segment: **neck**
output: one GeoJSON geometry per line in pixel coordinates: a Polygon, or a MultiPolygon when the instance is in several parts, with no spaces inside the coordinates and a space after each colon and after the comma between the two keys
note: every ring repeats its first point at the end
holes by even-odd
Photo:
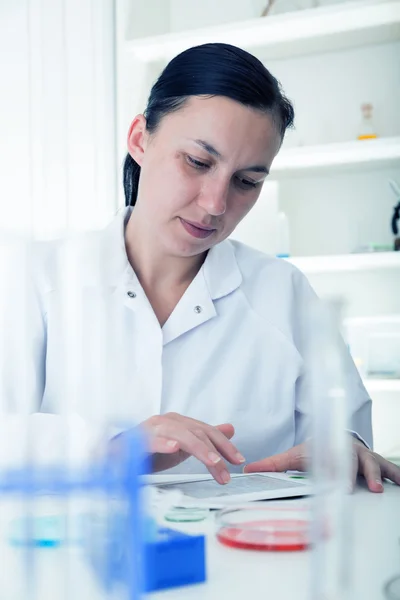
{"type": "Polygon", "coordinates": [[[184,291],[190,284],[196,275],[204,261],[205,254],[189,257],[179,257],[166,254],[157,244],[157,240],[150,236],[143,227],[139,227],[133,211],[126,227],[125,236],[125,242],[128,259],[149,299],[152,295],[171,290],[184,291]]]}

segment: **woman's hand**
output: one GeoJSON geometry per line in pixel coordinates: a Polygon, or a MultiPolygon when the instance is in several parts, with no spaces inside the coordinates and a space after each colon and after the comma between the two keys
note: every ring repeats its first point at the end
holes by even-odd
{"type": "Polygon", "coordinates": [[[153,471],[155,472],[171,468],[179,464],[190,456],[194,456],[204,464],[217,482],[224,484],[229,482],[230,476],[224,459],[235,465],[243,463],[245,459],[230,441],[234,434],[234,427],[230,424],[224,424],[216,426],[212,426],[197,420],[174,413],[154,416],[144,422],[142,426],[149,437],[150,450],[153,454],[153,471]]]}
{"type": "MultiPolygon", "coordinates": [[[[382,478],[389,479],[400,486],[400,468],[377,454],[369,450],[363,443],[353,437],[352,441],[353,455],[353,488],[356,482],[357,475],[363,475],[371,492],[383,492],[382,478]]],[[[307,443],[303,443],[285,452],[250,464],[245,467],[244,472],[248,473],[257,472],[282,472],[288,470],[296,470],[303,471],[309,468],[310,457],[307,443]]]]}

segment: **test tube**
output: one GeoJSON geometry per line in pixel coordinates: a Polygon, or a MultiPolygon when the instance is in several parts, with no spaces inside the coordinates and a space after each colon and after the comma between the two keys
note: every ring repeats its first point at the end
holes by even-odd
{"type": "MultiPolygon", "coordinates": [[[[85,479],[91,462],[95,462],[97,455],[106,452],[110,423],[111,408],[114,400],[110,383],[110,361],[112,356],[109,315],[109,308],[106,283],[102,280],[101,247],[96,242],[96,234],[89,233],[84,236],[70,234],[59,243],[57,272],[59,277],[61,337],[63,341],[63,366],[60,387],[63,391],[61,409],[65,433],[64,455],[65,469],[71,481],[85,479]],[[90,384],[95,394],[86,394],[84,368],[88,359],[96,366],[96,380],[90,384]],[[91,313],[90,321],[96,323],[95,329],[88,331],[86,316],[89,309],[91,313]],[[77,431],[77,417],[83,425],[81,432],[77,431]],[[92,352],[88,357],[88,344],[92,352]],[[78,438],[84,434],[85,440],[78,438]]],[[[66,535],[70,536],[74,526],[74,521],[83,507],[89,518],[97,518],[106,529],[110,520],[110,509],[111,501],[108,488],[102,488],[100,480],[89,492],[75,487],[75,492],[65,499],[66,535]]],[[[76,582],[76,576],[69,556],[66,552],[63,562],[66,594],[66,600],[71,600],[76,582]]],[[[103,565],[107,565],[109,547],[105,543],[98,550],[103,565]]],[[[101,593],[102,598],[108,597],[108,592],[105,588],[101,593]]]]}
{"type": "Polygon", "coordinates": [[[30,415],[35,409],[34,403],[33,382],[29,359],[31,350],[31,321],[33,317],[34,289],[32,276],[31,243],[29,238],[9,233],[0,238],[0,422],[0,463],[1,535],[0,544],[6,544],[5,551],[10,558],[9,568],[5,567],[4,574],[6,578],[5,585],[10,597],[32,599],[33,595],[35,564],[35,557],[28,543],[20,554],[9,552],[11,524],[19,529],[19,535],[28,540],[32,533],[32,504],[28,486],[26,481],[17,489],[15,478],[31,471],[33,437],[30,415]]]}
{"type": "Polygon", "coordinates": [[[340,335],[341,315],[341,302],[331,300],[320,304],[318,309],[313,311],[313,329],[315,333],[309,347],[309,363],[311,367],[311,407],[312,411],[311,469],[315,495],[312,502],[313,523],[312,530],[313,548],[311,562],[311,592],[310,596],[312,600],[346,600],[351,598],[352,547],[351,516],[349,501],[352,472],[352,456],[351,437],[349,433],[349,409],[346,374],[343,363],[345,347],[340,335]]]}
{"type": "MultiPolygon", "coordinates": [[[[85,487],[88,464],[96,459],[90,449],[106,448],[111,436],[130,424],[129,413],[131,402],[125,378],[130,356],[123,346],[124,297],[112,294],[102,278],[104,254],[92,242],[89,251],[83,238],[70,236],[54,244],[55,255],[50,258],[60,279],[57,283],[58,301],[51,308],[58,307],[58,314],[52,313],[50,327],[56,318],[60,330],[59,351],[63,352],[58,381],[58,415],[31,415],[39,410],[37,394],[32,393],[32,383],[36,376],[32,369],[33,307],[36,301],[34,281],[38,272],[33,266],[31,243],[0,243],[0,382],[11,375],[13,383],[11,393],[4,393],[6,386],[0,385],[0,430],[12,435],[0,435],[0,501],[13,510],[12,519],[26,524],[21,546],[12,550],[14,568],[0,575],[0,590],[8,589],[7,597],[17,600],[46,600],[51,597],[60,600],[72,600],[88,593],[88,586],[80,587],[84,568],[84,549],[72,549],[65,542],[45,552],[33,544],[35,524],[48,510],[66,524],[63,542],[75,531],[74,520],[84,506],[85,513],[98,514],[109,529],[110,535],[115,535],[115,522],[120,517],[138,528],[137,507],[133,510],[127,501],[127,491],[121,478],[126,476],[127,456],[115,456],[115,480],[121,479],[121,486],[115,485],[111,491],[101,480],[96,489],[85,487]],[[84,331],[84,317],[89,305],[96,315],[96,327],[91,345],[96,350],[92,358],[97,364],[97,393],[91,398],[84,397],[84,331]],[[32,489],[23,485],[12,497],[3,495],[1,485],[4,473],[12,469],[31,476],[48,474],[49,491],[32,489]],[[57,429],[50,452],[44,456],[37,424],[42,417],[49,420],[44,436],[57,429]],[[67,483],[83,481],[83,486],[58,488],[53,485],[58,474],[67,483]],[[78,447],[83,445],[79,435],[87,435],[94,443],[85,445],[88,453],[80,456],[78,447]],[[76,415],[89,426],[77,432],[76,415]],[[11,310],[20,317],[9,323],[11,310]],[[11,582],[11,587],[2,586],[3,577],[11,582]],[[121,411],[114,407],[120,403],[121,411]],[[11,450],[8,442],[14,442],[11,450]]],[[[92,583],[91,597],[95,600],[136,598],[140,576],[137,568],[126,574],[131,578],[117,589],[103,588],[95,575],[87,577],[92,583]]],[[[0,547],[10,524],[7,512],[0,509],[0,547]]],[[[106,537],[100,550],[103,554],[103,564],[109,564],[111,548],[106,537]]],[[[139,547],[129,531],[131,560],[137,560],[139,547]]]]}
{"type": "MultiPolygon", "coordinates": [[[[131,424],[128,410],[132,408],[126,377],[128,371],[129,355],[123,345],[124,303],[117,290],[110,289],[104,263],[108,258],[104,253],[104,247],[95,233],[88,237],[75,236],[64,241],[60,250],[58,271],[60,275],[62,336],[65,341],[64,355],[62,412],[67,418],[76,413],[83,416],[88,427],[87,432],[94,442],[87,449],[89,460],[95,460],[96,455],[107,454],[115,445],[110,446],[112,437],[131,424]],[[88,343],[90,347],[90,359],[96,367],[96,381],[90,384],[94,385],[95,393],[88,397],[85,393],[84,363],[88,358],[88,343]],[[91,323],[96,323],[95,328],[89,332],[85,326],[85,315],[91,310],[91,323]],[[85,407],[82,415],[82,399],[85,407]]],[[[88,510],[105,533],[105,539],[112,540],[115,535],[115,524],[121,519],[128,518],[129,505],[123,479],[127,466],[126,449],[122,440],[120,454],[116,453],[110,464],[114,483],[112,491],[106,487],[95,488],[86,500],[88,510]]],[[[113,545],[102,543],[96,549],[96,561],[107,570],[113,545]]],[[[123,600],[133,594],[128,585],[121,585],[118,591],[103,588],[102,597],[123,600]]],[[[74,449],[71,444],[71,436],[74,432],[69,428],[68,446],[64,449],[69,468],[73,462],[74,449]]],[[[69,497],[68,502],[68,514],[74,516],[75,498],[69,497]]],[[[70,567],[68,586],[73,577],[70,567]]],[[[130,587],[132,590],[136,582],[132,581],[130,587]]],[[[94,537],[91,543],[97,543],[94,537]]]]}

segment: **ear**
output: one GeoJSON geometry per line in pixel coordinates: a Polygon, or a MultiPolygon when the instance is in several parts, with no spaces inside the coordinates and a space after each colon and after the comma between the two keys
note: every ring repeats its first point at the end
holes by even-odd
{"type": "Polygon", "coordinates": [[[142,166],[143,158],[147,143],[146,118],[141,114],[136,116],[130,126],[128,133],[127,142],[128,152],[139,166],[142,166]]]}

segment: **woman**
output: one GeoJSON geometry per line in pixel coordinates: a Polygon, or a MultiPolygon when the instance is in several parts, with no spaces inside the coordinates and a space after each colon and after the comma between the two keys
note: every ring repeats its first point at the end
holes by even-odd
{"type": "MultiPolygon", "coordinates": [[[[120,306],[123,320],[118,349],[114,330],[108,338],[108,369],[112,372],[110,392],[117,405],[150,433],[155,470],[177,467],[181,471],[199,472],[206,467],[220,484],[229,482],[229,470],[260,470],[303,469],[308,423],[309,383],[313,373],[305,352],[315,333],[309,318],[319,303],[303,274],[287,263],[226,239],[255,204],[288,127],[293,123],[294,111],[276,80],[254,56],[226,44],[208,44],[185,51],[170,62],[152,88],[146,111],[133,120],[128,133],[128,153],[124,167],[124,182],[127,206],[105,232],[86,244],[87,255],[80,263],[90,266],[93,256],[102,256],[99,281],[85,265],[84,314],[76,325],[77,364],[84,364],[84,376],[75,392],[77,411],[87,417],[97,413],[102,388],[99,382],[101,345],[96,340],[96,296],[120,306]]],[[[29,349],[34,400],[46,412],[59,412],[63,395],[60,374],[63,362],[63,333],[57,315],[68,291],[59,284],[51,251],[39,284],[39,300],[31,320],[36,327],[29,349]]],[[[367,449],[372,443],[370,401],[349,355],[344,351],[349,380],[354,454],[358,471],[366,476],[370,491],[382,492],[382,475],[400,484],[400,469],[367,449]]]]}

